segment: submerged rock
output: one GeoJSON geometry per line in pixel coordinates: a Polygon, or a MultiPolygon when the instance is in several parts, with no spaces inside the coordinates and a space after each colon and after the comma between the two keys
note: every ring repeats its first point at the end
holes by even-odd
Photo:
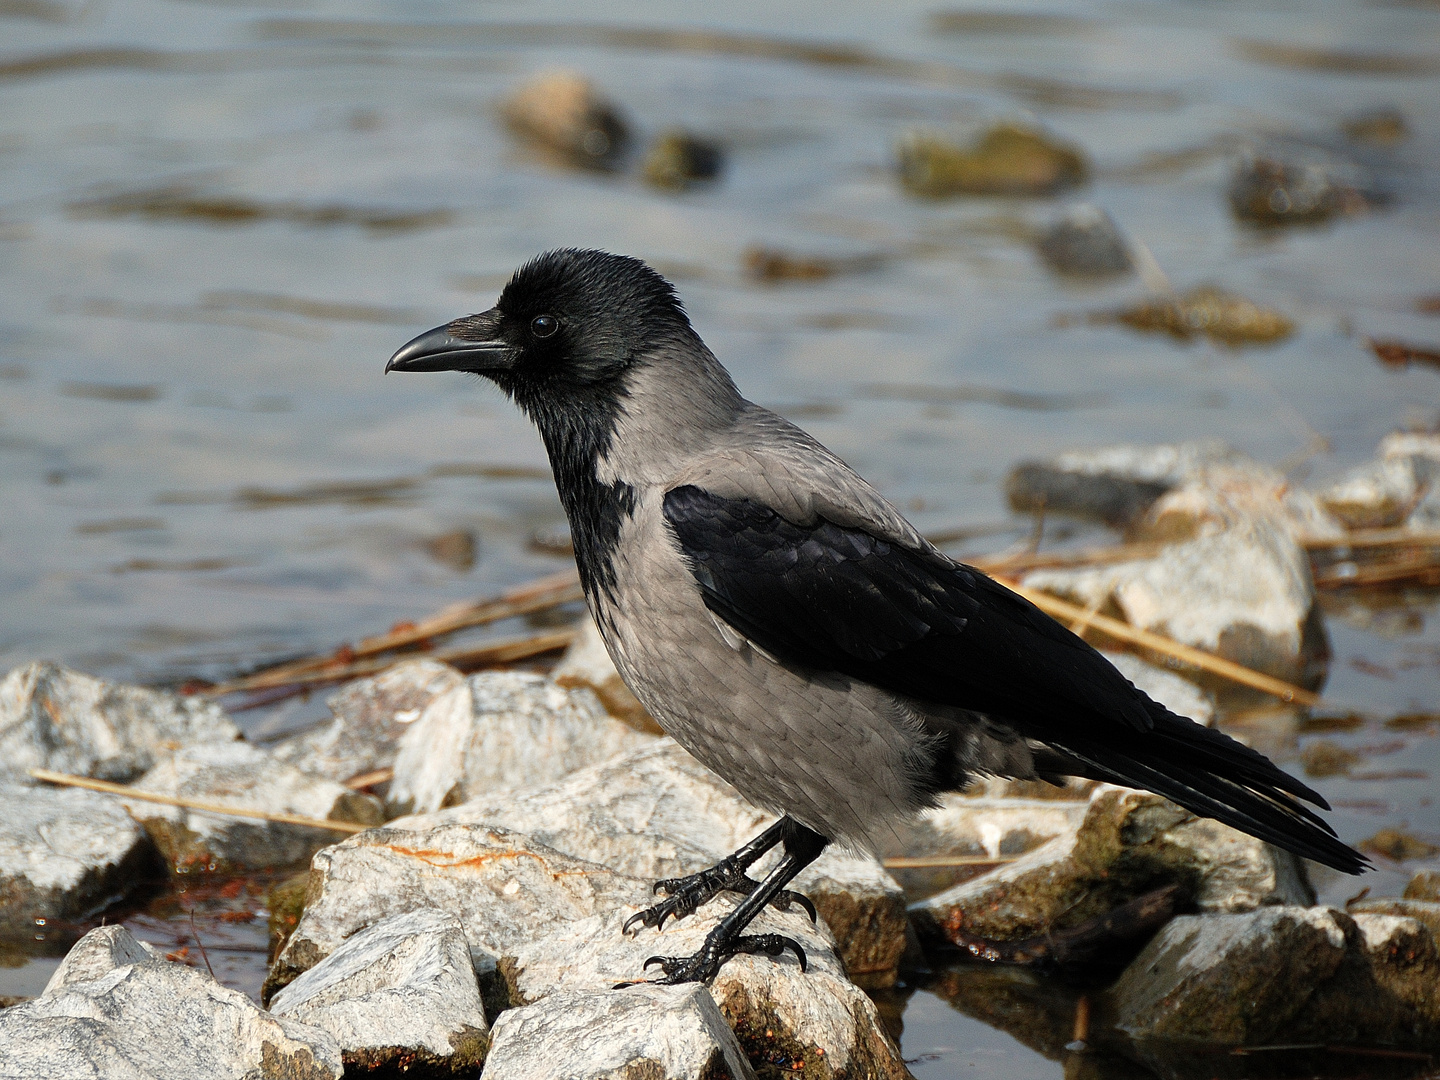
{"type": "Polygon", "coordinates": [[[653,741],[627,724],[607,714],[594,695],[585,690],[568,690],[541,676],[525,672],[491,671],[479,673],[434,699],[401,737],[386,804],[392,815],[432,811],[499,790],[546,784],[572,771],[653,741]]]}
{"type": "Polygon", "coordinates": [[[375,676],[350,683],[327,700],[333,718],[318,727],[279,742],[269,748],[274,758],[308,773],[342,783],[358,775],[394,765],[399,739],[435,698],[464,683],[464,675],[448,665],[424,658],[404,661],[375,676]]]}
{"type": "Polygon", "coordinates": [[[1093,204],[1079,204],[1067,208],[1062,215],[1047,228],[1037,242],[1037,250],[1049,268],[1061,274],[1095,277],[1129,273],[1133,268],[1128,246],[1118,227],[1108,213],[1093,204]]]}
{"type": "Polygon", "coordinates": [[[482,1066],[489,1043],[489,1029],[464,933],[456,916],[433,908],[422,908],[387,918],[357,933],[270,999],[270,1014],[299,1021],[327,1031],[339,1044],[348,1076],[398,1069],[413,1077],[471,1077],[482,1066]]]}
{"type": "Polygon", "coordinates": [[[1352,116],[1343,123],[1342,129],[1347,137],[1353,141],[1383,148],[1391,148],[1408,139],[1411,133],[1410,128],[1403,113],[1392,107],[1381,107],[1362,111],[1352,116]]]}
{"type": "Polygon", "coordinates": [[[9,672],[0,683],[0,769],[40,768],[120,782],[130,781],[179,748],[199,743],[232,741],[241,737],[238,730],[218,704],[102,680],[45,662],[32,662],[9,672]]]}
{"type": "Polygon", "coordinates": [[[756,245],[746,248],[741,257],[742,268],[747,277],[757,281],[772,284],[788,281],[814,282],[826,280],[839,275],[874,271],[883,265],[885,259],[879,254],[831,255],[797,253],[769,246],[756,245]]]}
{"type": "Polygon", "coordinates": [[[586,917],[649,899],[649,885],[596,864],[569,857],[519,834],[478,825],[449,824],[424,831],[391,827],[370,830],[319,852],[313,859],[306,906],[298,924],[272,967],[265,988],[266,999],[332,953],[357,932],[384,919],[423,907],[438,908],[459,917],[469,946],[472,964],[482,980],[493,978],[498,962],[522,945],[586,917]]]}
{"type": "Polygon", "coordinates": [[[1314,147],[1272,147],[1245,155],[1236,167],[1227,195],[1236,218],[1261,225],[1315,224],[1337,216],[1360,214],[1384,201],[1366,170],[1356,164],[1314,147]]]}
{"type": "MultiPolygon", "coordinates": [[[[237,808],[378,826],[385,819],[378,800],[280,762],[248,743],[236,742],[198,745],[180,750],[135,782],[136,790],[204,801],[237,808]]],[[[122,798],[122,802],[150,834],[173,872],[184,873],[194,869],[241,871],[302,864],[336,836],[312,827],[209,814],[200,811],[122,798]]]]}
{"type": "Polygon", "coordinates": [[[641,169],[645,180],[654,186],[668,191],[681,191],[696,184],[716,179],[722,171],[724,160],[723,150],[718,143],[694,135],[684,130],[670,130],[660,134],[650,146],[641,169]]]}
{"type": "Polygon", "coordinates": [[[587,615],[579,625],[575,639],[551,674],[551,678],[559,685],[568,689],[586,688],[594,692],[608,712],[640,731],[660,735],[664,732],[630,690],[619,674],[592,619],[587,615]]]}
{"type": "Polygon", "coordinates": [[[634,986],[618,992],[608,989],[553,994],[535,1004],[506,1011],[496,1020],[492,1050],[485,1071],[486,1080],[530,1080],[544,1076],[583,1080],[754,1080],[754,1073],[707,989],[693,984],[679,986],[634,986]]]}
{"type": "Polygon", "coordinates": [[[1079,149],[1036,129],[1012,123],[995,124],[969,147],[962,147],[932,133],[913,131],[904,136],[896,149],[901,184],[912,193],[933,198],[963,194],[1044,195],[1085,182],[1089,169],[1079,149]]]}
{"type": "MultiPolygon", "coordinates": [[[[849,980],[834,950],[834,941],[823,926],[813,926],[804,913],[766,910],[757,917],[748,933],[779,933],[798,941],[808,958],[805,972],[791,951],[777,957],[740,955],[724,963],[709,989],[752,1063],[820,1078],[860,1076],[897,1079],[908,1075],[893,1043],[885,1035],[873,1002],[849,980]]],[[[716,899],[699,914],[659,933],[644,929],[632,935],[619,934],[614,916],[592,916],[521,948],[504,969],[514,1002],[532,1002],[556,993],[603,990],[619,982],[644,978],[644,960],[658,952],[681,957],[698,951],[707,933],[735,906],[735,897],[716,899]]]]}
{"type": "MultiPolygon", "coordinates": [[[[741,800],[737,792],[671,740],[665,739],[573,774],[556,784],[483,799],[435,814],[399,819],[393,827],[428,830],[450,822],[496,826],[523,834],[551,848],[648,882],[697,872],[716,863],[768,827],[776,817],[741,800]]],[[[790,887],[808,897],[837,938],[847,973],[864,986],[892,983],[905,945],[906,921],[903,892],[875,858],[830,850],[797,877],[790,887]]],[[[752,876],[760,875],[774,857],[756,866],[752,876]]]]}
{"type": "Polygon", "coordinates": [[[615,168],[623,157],[630,141],[629,126],[620,107],[603,97],[587,79],[573,71],[551,71],[541,75],[515,92],[502,104],[502,115],[512,132],[519,137],[563,158],[567,163],[585,168],[607,170],[615,168]]]}
{"type": "Polygon", "coordinates": [[[145,878],[155,853],[143,829],[132,820],[114,797],[74,788],[59,789],[0,782],[0,938],[32,938],[45,922],[79,920],[125,895],[145,878]]]}
{"type": "Polygon", "coordinates": [[[242,994],[222,987],[205,972],[157,958],[122,927],[106,927],[93,931],[74,946],[81,959],[63,964],[41,998],[0,1011],[0,1055],[6,1077],[16,1080],[52,1080],[57,1077],[144,1077],[156,1080],[192,1080],[202,1062],[204,1075],[219,1080],[284,1077],[288,1080],[338,1080],[343,1070],[340,1049],[324,1031],[264,1013],[242,994]]]}
{"type": "Polygon", "coordinates": [[[1021,857],[910,906],[911,918],[921,935],[957,942],[967,935],[1004,943],[1074,927],[1162,885],[1179,884],[1183,899],[1202,911],[1242,911],[1266,905],[1311,903],[1314,899],[1297,858],[1212,820],[1199,818],[1157,795],[1102,785],[1082,804],[954,797],[926,821],[931,834],[906,846],[923,854],[936,847],[959,854],[1000,855],[1023,852],[1021,857]]]}
{"type": "Polygon", "coordinates": [[[1213,285],[1200,285],[1186,293],[1148,299],[1131,307],[1092,316],[1094,322],[1118,322],[1142,331],[1164,332],[1184,341],[1202,335],[1220,344],[1233,347],[1249,344],[1267,345],[1277,343],[1289,337],[1295,329],[1295,322],[1279,311],[1267,308],[1213,285]]]}

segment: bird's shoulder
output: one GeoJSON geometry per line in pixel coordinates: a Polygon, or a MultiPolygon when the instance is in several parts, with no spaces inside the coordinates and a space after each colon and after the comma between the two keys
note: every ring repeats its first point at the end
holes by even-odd
{"type": "Polygon", "coordinates": [[[695,488],[718,500],[740,502],[771,512],[790,525],[808,529],[823,522],[869,534],[879,539],[946,560],[927,542],[901,512],[827,447],[792,423],[771,411],[746,403],[723,436],[684,462],[664,486],[671,491],[695,488]]]}

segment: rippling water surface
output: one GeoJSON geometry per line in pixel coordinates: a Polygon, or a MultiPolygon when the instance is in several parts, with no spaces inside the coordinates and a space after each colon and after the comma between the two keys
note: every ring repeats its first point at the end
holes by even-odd
{"type": "MultiPolygon", "coordinates": [[[[0,1],[0,669],[40,656],[113,677],[150,682],[221,676],[265,660],[326,647],[562,566],[529,539],[564,522],[536,435],[492,389],[461,376],[381,377],[386,357],[417,331],[488,305],[517,263],[553,245],[597,246],[645,257],[675,280],[698,328],[750,396],[806,425],[930,529],[978,529],[956,552],[994,551],[1024,537],[1001,497],[1000,479],[1015,460],[1088,444],[1217,436],[1312,483],[1366,458],[1388,430],[1436,421],[1436,372],[1383,370],[1363,345],[1365,335],[1440,340],[1440,319],[1415,312],[1415,297],[1439,292],[1440,11],[1425,3],[1003,3],[936,16],[932,4],[372,3],[0,1]],[[980,198],[933,202],[906,197],[891,171],[895,139],[916,125],[962,132],[1014,118],[1038,122],[1085,149],[1095,178],[1072,197],[1101,204],[1179,288],[1212,281],[1290,314],[1300,330],[1281,346],[1238,352],[1059,318],[1141,297],[1134,277],[1094,286],[1062,282],[1040,265],[1025,237],[1056,214],[1064,200],[980,198]],[[659,193],[636,178],[565,172],[515,144],[496,119],[500,97],[534,72],[559,65],[584,71],[629,113],[642,139],[676,124],[721,140],[729,153],[721,182],[680,196],[659,193]],[[1261,233],[1235,223],[1223,197],[1234,158],[1247,142],[1282,134],[1341,145],[1344,120],[1373,107],[1398,107],[1412,132],[1394,151],[1370,153],[1394,198],[1386,210],[1315,228],[1261,233]],[[881,256],[873,268],[814,284],[758,285],[743,274],[742,251],[758,242],[808,254],[881,256]],[[476,537],[475,558],[436,558],[434,539],[460,530],[476,537]]],[[[1380,715],[1436,709],[1440,651],[1431,595],[1332,604],[1333,698],[1380,715]]],[[[1374,772],[1404,768],[1428,778],[1326,781],[1343,834],[1355,841],[1389,825],[1440,841],[1440,815],[1428,796],[1440,753],[1423,728],[1375,758],[1374,772]]],[[[1061,1066],[924,996],[913,999],[906,1045],[918,1075],[1059,1076],[1061,1066]]],[[[1410,865],[1374,877],[1377,895],[1404,884],[1410,865]]],[[[1277,747],[1291,756],[1306,736],[1290,730],[1277,747]]],[[[1341,737],[1366,746],[1383,740],[1364,730],[1341,737]]]]}

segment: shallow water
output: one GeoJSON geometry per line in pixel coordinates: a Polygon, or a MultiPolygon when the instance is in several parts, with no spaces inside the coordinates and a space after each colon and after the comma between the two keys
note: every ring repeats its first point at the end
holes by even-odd
{"type": "MultiPolygon", "coordinates": [[[[1367,334],[1435,343],[1440,321],[1414,312],[1415,297],[1439,292],[1440,13],[1422,4],[1087,2],[1047,8],[1000,2],[931,20],[932,4],[737,4],[705,9],[654,4],[105,2],[0,5],[0,670],[39,656],[117,678],[154,682],[223,676],[260,661],[334,645],[561,566],[526,541],[562,521],[537,437],[491,389],[459,376],[380,377],[386,357],[415,332],[489,304],[515,264],[552,245],[600,246],[646,257],[676,280],[697,326],[749,395],[806,425],[930,529],[998,527],[955,551],[998,550],[1029,530],[1006,511],[998,482],[1017,459],[1087,444],[1216,436],[1315,481],[1366,458],[1388,430],[1437,418],[1435,371],[1382,369],[1361,343],[1367,334]],[[1210,280],[1289,313],[1300,330],[1278,347],[1237,351],[1056,318],[1141,297],[1135,278],[1084,286],[1055,279],[1021,238],[1073,197],[1104,206],[1180,289],[1210,280]],[[629,112],[643,138],[676,123],[722,139],[730,157],[719,184],[680,196],[658,194],[635,178],[560,171],[516,145],[495,120],[497,100],[520,80],[552,65],[583,69],[629,112]],[[1377,105],[1399,107],[1414,133],[1391,154],[1372,154],[1395,198],[1386,210],[1324,226],[1264,233],[1236,224],[1222,197],[1236,147],[1270,133],[1338,141],[1343,119],[1377,105]],[[1096,178],[1069,198],[918,200],[903,195],[890,170],[893,141],[912,125],[965,130],[1014,116],[1036,119],[1088,152],[1096,178]],[[814,284],[758,285],[741,273],[742,251],[757,241],[805,254],[882,255],[879,267],[814,284]],[[425,542],[460,529],[478,537],[474,567],[432,558],[425,542]]],[[[1378,721],[1396,712],[1436,711],[1440,652],[1433,593],[1389,605],[1335,600],[1328,623],[1336,653],[1328,696],[1376,716],[1374,729],[1313,736],[1272,724],[1274,750],[1292,759],[1311,737],[1379,749],[1362,773],[1422,772],[1426,778],[1322,781],[1347,840],[1395,826],[1440,843],[1440,814],[1427,795],[1440,761],[1435,729],[1388,733],[1378,721]]],[[[982,1043],[998,1075],[1058,1075],[1061,1068],[999,1034],[982,1043]]],[[[1388,864],[1368,882],[1378,896],[1398,890],[1415,866],[1388,864]]],[[[969,1065],[917,1065],[917,1075],[980,1075],[969,1065]]],[[[981,1046],[957,1019],[944,1045],[981,1046]]],[[[1324,882],[1327,901],[1359,886],[1324,882]]]]}

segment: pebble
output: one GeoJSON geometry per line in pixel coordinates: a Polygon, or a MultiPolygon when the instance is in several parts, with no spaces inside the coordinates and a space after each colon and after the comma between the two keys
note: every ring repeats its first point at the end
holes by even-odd
{"type": "Polygon", "coordinates": [[[629,124],[619,106],[605,98],[584,76],[572,71],[558,70],[544,73],[512,94],[502,105],[502,115],[513,134],[556,155],[569,164],[591,169],[610,170],[618,167],[630,143],[629,124]]]}
{"type": "Polygon", "coordinates": [[[1244,221],[1267,226],[1320,223],[1334,217],[1360,214],[1383,201],[1366,171],[1358,165],[1312,147],[1276,147],[1246,154],[1236,166],[1227,194],[1234,216],[1244,221]]]}
{"type": "Polygon", "coordinates": [[[721,173],[724,163],[724,152],[718,143],[678,129],[664,132],[657,136],[647,151],[642,167],[642,176],[650,185],[669,191],[682,191],[698,184],[716,179],[721,173]]]}
{"type": "Polygon", "coordinates": [[[500,790],[545,784],[580,768],[650,742],[654,739],[607,713],[596,696],[585,689],[569,690],[542,676],[519,671],[490,671],[477,674],[435,698],[400,738],[386,804],[390,816],[428,812],[500,790]]]}
{"type": "Polygon", "coordinates": [[[1295,331],[1295,322],[1279,311],[1261,306],[1239,295],[1205,283],[1185,293],[1153,298],[1114,312],[1099,313],[1091,318],[1098,322],[1118,322],[1138,330],[1167,333],[1181,340],[1204,336],[1221,345],[1236,347],[1249,344],[1268,345],[1283,341],[1295,331]]]}
{"type": "Polygon", "coordinates": [[[1048,267],[1059,274],[1091,277],[1113,276],[1132,272],[1133,265],[1127,244],[1118,227],[1108,213],[1092,204],[1078,204],[1067,208],[1043,233],[1037,243],[1037,250],[1048,267]]]}

